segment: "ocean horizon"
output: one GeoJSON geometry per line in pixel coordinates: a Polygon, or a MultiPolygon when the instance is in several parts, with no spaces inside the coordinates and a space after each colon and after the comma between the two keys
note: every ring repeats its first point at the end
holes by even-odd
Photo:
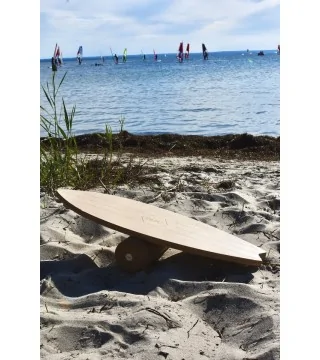
{"type": "MultiPolygon", "coordinates": [[[[212,55],[228,54],[235,53],[233,54],[243,53],[243,54],[247,52],[247,50],[226,50],[224,51],[223,51],[207,52],[212,55]]],[[[112,59],[111,51],[110,53],[96,55],[84,56],[83,55],[83,59],[96,60],[100,59],[102,57],[112,59]]],[[[253,53],[256,54],[260,51],[262,51],[266,54],[270,54],[277,53],[276,49],[263,50],[259,49],[254,49],[256,50],[250,50],[249,53],[253,53]]],[[[154,53],[141,53],[143,52],[136,54],[128,54],[128,56],[126,57],[137,56],[141,57],[144,55],[143,54],[147,56],[148,57],[153,57],[154,53]]],[[[176,56],[177,54],[176,52],[172,53],[168,52],[166,53],[157,53],[158,56],[176,56]]],[[[63,57],[64,60],[75,60],[77,59],[76,54],[75,56],[71,56],[63,57]]],[[[45,61],[51,61],[51,55],[50,57],[46,57],[40,58],[40,62],[45,61]]],[[[198,56],[202,56],[202,52],[190,52],[190,56],[194,55],[198,56]]],[[[113,52],[113,56],[116,53],[121,57],[123,53],[121,53],[113,52]]]]}
{"type": "MultiPolygon", "coordinates": [[[[189,59],[179,63],[176,58],[176,53],[158,54],[158,61],[154,61],[153,54],[145,54],[147,60],[143,60],[142,54],[127,56],[127,61],[122,63],[122,54],[117,53],[120,63],[115,64],[111,54],[88,57],[84,56],[81,65],[77,64],[76,57],[63,58],[63,64],[56,73],[56,83],[67,73],[57,96],[60,109],[62,96],[69,111],[75,104],[76,110],[73,126],[74,135],[78,135],[105,131],[106,124],[116,133],[120,130],[120,118],[124,118],[124,130],[134,134],[152,134],[171,133],[187,135],[221,135],[247,133],[255,135],[280,136],[280,57],[275,50],[264,50],[264,56],[257,56],[258,50],[248,51],[231,51],[209,52],[209,60],[203,60],[202,53],[190,53],[189,59]]],[[[40,59],[40,85],[45,86],[52,81],[51,59],[40,59]]],[[[40,100],[43,107],[48,109],[49,105],[40,86],[40,100]]],[[[46,135],[40,127],[40,136],[46,135]]]]}

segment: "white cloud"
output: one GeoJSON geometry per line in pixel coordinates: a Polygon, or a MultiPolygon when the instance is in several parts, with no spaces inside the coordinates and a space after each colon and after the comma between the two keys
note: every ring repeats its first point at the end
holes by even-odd
{"type": "Polygon", "coordinates": [[[212,48],[216,51],[223,50],[236,50],[240,48],[273,48],[279,40],[279,24],[273,24],[274,28],[263,29],[259,27],[259,20],[255,21],[256,30],[249,33],[234,34],[235,29],[247,24],[248,17],[259,19],[260,14],[273,9],[278,12],[279,0],[184,0],[123,0],[119,1],[101,0],[92,0],[88,1],[78,0],[41,0],[41,29],[40,33],[41,41],[40,57],[50,57],[56,42],[60,44],[65,56],[75,56],[75,50],[81,43],[84,47],[84,53],[88,56],[107,54],[110,46],[119,48],[128,47],[129,54],[138,54],[142,48],[151,53],[154,47],[159,52],[176,52],[179,41],[190,42],[194,51],[201,51],[200,46],[203,41],[207,44],[208,49],[212,48]]]}
{"type": "Polygon", "coordinates": [[[280,4],[280,0],[265,0],[257,3],[251,0],[215,0],[211,1],[205,0],[174,0],[171,7],[165,12],[164,16],[166,16],[174,21],[174,17],[178,14],[185,17],[186,21],[189,18],[199,20],[203,19],[228,18],[230,19],[241,18],[251,14],[280,4]]]}

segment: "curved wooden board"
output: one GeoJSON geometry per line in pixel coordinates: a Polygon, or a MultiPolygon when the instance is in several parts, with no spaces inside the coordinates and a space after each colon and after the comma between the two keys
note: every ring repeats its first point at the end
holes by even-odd
{"type": "Polygon", "coordinates": [[[69,208],[81,215],[102,225],[132,236],[137,237],[156,244],[160,244],[180,250],[216,259],[239,263],[246,265],[258,265],[262,263],[262,258],[265,254],[264,250],[237,237],[209,225],[176,213],[147,204],[133,200],[113,195],[102,194],[97,192],[63,189],[59,189],[58,194],[64,204],[69,208]]]}

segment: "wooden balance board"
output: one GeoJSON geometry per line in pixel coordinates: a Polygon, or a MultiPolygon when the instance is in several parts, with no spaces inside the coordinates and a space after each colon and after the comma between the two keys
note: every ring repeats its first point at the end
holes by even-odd
{"type": "Polygon", "coordinates": [[[59,189],[58,195],[66,207],[71,209],[82,216],[102,225],[130,236],[120,243],[115,250],[116,262],[124,269],[132,272],[141,270],[160,258],[169,247],[190,253],[215,259],[247,265],[259,266],[265,255],[265,251],[237,237],[204,223],[158,207],[122,197],[86,191],[59,189]]]}

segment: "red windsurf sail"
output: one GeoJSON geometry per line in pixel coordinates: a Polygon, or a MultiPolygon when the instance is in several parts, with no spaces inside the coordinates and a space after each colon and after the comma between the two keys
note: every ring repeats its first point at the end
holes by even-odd
{"type": "Polygon", "coordinates": [[[180,42],[180,46],[179,44],[177,59],[178,57],[179,62],[182,62],[183,60],[183,42],[180,42]]]}

